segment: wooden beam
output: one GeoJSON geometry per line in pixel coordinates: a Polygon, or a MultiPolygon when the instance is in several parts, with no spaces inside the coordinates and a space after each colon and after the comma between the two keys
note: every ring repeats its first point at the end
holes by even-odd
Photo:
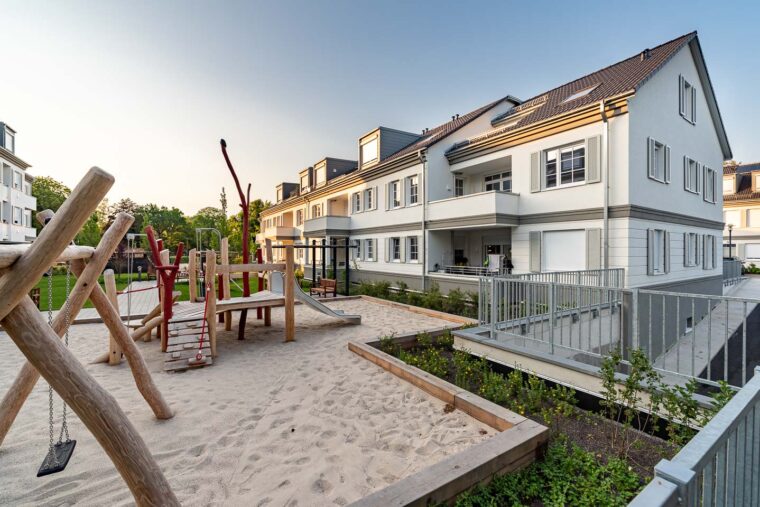
{"type": "Polygon", "coordinates": [[[163,323],[163,315],[158,315],[147,322],[141,327],[133,331],[131,336],[134,341],[137,341],[145,335],[149,336],[152,330],[163,323]]]}
{"type": "MultiPolygon", "coordinates": [[[[227,237],[221,239],[220,252],[220,267],[227,267],[230,265],[229,256],[229,241],[227,237]]],[[[217,268],[217,272],[222,275],[223,287],[223,293],[224,299],[230,299],[231,295],[230,278],[230,273],[221,271],[217,268]]],[[[224,312],[224,322],[226,331],[230,331],[232,328],[232,312],[224,312]]]]}
{"type": "Polygon", "coordinates": [[[284,278],[285,315],[285,342],[295,341],[295,275],[294,248],[291,244],[286,247],[286,266],[284,278]]]}
{"type": "MultiPolygon", "coordinates": [[[[0,249],[0,269],[9,267],[31,247],[31,244],[19,244],[17,245],[3,245],[0,249]]],[[[93,255],[95,248],[88,246],[81,246],[69,245],[55,260],[56,264],[78,259],[88,259],[93,255]]]]}
{"type": "MultiPolygon", "coordinates": [[[[48,325],[30,298],[26,296],[2,319],[2,326],[20,350],[79,417],[82,422],[95,437],[111,459],[132,493],[137,505],[149,505],[176,506],[180,505],[162,471],[152,456],[146,444],[114,398],[89,374],[48,325]]],[[[113,312],[104,293],[105,304],[113,312]]]]}
{"type": "Polygon", "coordinates": [[[216,268],[217,273],[227,274],[232,273],[258,272],[277,271],[284,271],[287,266],[283,263],[265,263],[261,264],[241,264],[221,265],[216,268]]]}
{"type": "Polygon", "coordinates": [[[39,236],[25,252],[13,263],[12,268],[0,278],[0,319],[4,318],[29,292],[55,261],[59,255],[74,238],[105,196],[115,180],[113,176],[98,168],[92,167],[66,200],[51,221],[44,227],[39,236]]]}
{"type": "MultiPolygon", "coordinates": [[[[109,269],[104,272],[104,282],[106,289],[106,294],[112,307],[120,314],[114,271],[109,269]]],[[[117,365],[121,363],[122,355],[122,350],[112,333],[109,337],[109,365],[117,365]]]]}
{"type": "MultiPolygon", "coordinates": [[[[162,276],[161,272],[157,270],[157,279],[161,279],[162,287],[159,291],[159,300],[162,304],[162,312],[166,314],[167,312],[164,300],[166,296],[165,291],[167,290],[163,287],[167,282],[164,275],[162,276]]],[[[160,338],[161,344],[161,350],[165,353],[167,345],[168,335],[166,327],[167,322],[163,322],[160,328],[161,332],[160,338]]],[[[164,249],[160,251],[160,259],[161,265],[166,266],[170,265],[170,254],[168,249],[164,249]]],[[[166,320],[166,315],[164,316],[166,320]]]]}
{"type": "Polygon", "coordinates": [[[208,334],[212,357],[217,357],[217,334],[216,311],[217,296],[215,288],[216,274],[216,253],[213,251],[206,251],[206,291],[207,305],[205,317],[207,321],[208,334]]]}
{"type": "MultiPolygon", "coordinates": [[[[130,367],[138,389],[152,409],[157,419],[170,419],[173,415],[171,409],[154,383],[146,363],[140,352],[129,333],[120,316],[111,305],[106,295],[100,286],[96,284],[90,295],[90,299],[104,323],[121,347],[130,367]]],[[[72,269],[76,274],[84,270],[83,261],[73,261],[72,269]]]]}
{"type": "MultiPolygon", "coordinates": [[[[110,228],[105,232],[85,269],[80,272],[75,272],[77,280],[69,296],[69,323],[73,322],[89,296],[93,288],[98,287],[98,278],[122,238],[135,219],[127,213],[119,213],[110,228]]],[[[16,378],[0,404],[0,445],[4,439],[22,406],[36,385],[40,375],[31,363],[26,362],[22,367],[16,378]]],[[[63,336],[67,328],[66,315],[60,311],[53,322],[53,330],[59,336],[63,336]]],[[[76,259],[75,263],[84,261],[76,259]]]]}
{"type": "Polygon", "coordinates": [[[194,303],[197,299],[197,270],[196,257],[197,249],[191,249],[188,254],[188,273],[189,295],[189,301],[194,303]]]}

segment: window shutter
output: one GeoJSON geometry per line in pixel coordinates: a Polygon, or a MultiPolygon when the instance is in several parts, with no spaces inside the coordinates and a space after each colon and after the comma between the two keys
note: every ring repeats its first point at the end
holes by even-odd
{"type": "Polygon", "coordinates": [[[390,238],[385,238],[384,243],[384,258],[386,263],[390,262],[390,238]]]}
{"type": "Polygon", "coordinates": [[[670,146],[665,146],[665,171],[664,178],[666,183],[670,183],[671,178],[670,159],[670,146]]]}
{"type": "Polygon", "coordinates": [[[647,229],[647,275],[654,275],[654,229],[647,229]]]}
{"type": "Polygon", "coordinates": [[[598,228],[586,229],[586,269],[601,269],[601,229],[598,228]]]}
{"type": "Polygon", "coordinates": [[[692,97],[692,102],[691,121],[696,124],[696,89],[693,85],[691,89],[692,97]]]}
{"type": "Polygon", "coordinates": [[[717,241],[715,236],[711,236],[711,241],[713,249],[712,262],[712,267],[714,270],[717,266],[718,248],[718,241],[717,241]]]}
{"type": "Polygon", "coordinates": [[[706,235],[702,235],[702,268],[704,269],[708,269],[707,264],[707,254],[708,252],[707,237],[706,235]]]}
{"type": "Polygon", "coordinates": [[[398,237],[399,245],[399,251],[400,249],[399,258],[400,262],[404,263],[407,261],[406,256],[407,247],[408,238],[404,237],[400,237],[399,239],[398,237]]]}
{"type": "Polygon", "coordinates": [[[690,179],[689,166],[688,162],[688,158],[685,154],[683,157],[683,173],[684,185],[684,189],[689,190],[690,184],[689,185],[690,179]]]}
{"type": "Polygon", "coordinates": [[[398,180],[399,195],[399,199],[398,199],[400,207],[404,207],[406,205],[405,198],[406,192],[407,194],[405,187],[408,181],[409,181],[407,177],[406,179],[398,180]]]}
{"type": "Polygon", "coordinates": [[[531,193],[539,192],[541,189],[541,179],[540,156],[540,152],[533,152],[530,156],[530,170],[531,178],[530,189],[531,193]]]}
{"type": "Polygon", "coordinates": [[[601,167],[601,136],[595,136],[587,139],[586,142],[586,179],[587,183],[595,183],[601,181],[600,169],[601,167]]]}
{"type": "Polygon", "coordinates": [[[650,136],[647,140],[647,161],[648,175],[651,179],[655,177],[655,158],[654,160],[655,152],[655,142],[650,136]]]}
{"type": "Polygon", "coordinates": [[[541,231],[531,231],[529,234],[529,268],[531,272],[541,272],[541,231]]]}
{"type": "Polygon", "coordinates": [[[671,262],[670,255],[671,251],[670,246],[670,231],[664,231],[663,240],[664,238],[664,269],[665,273],[669,273],[671,269],[671,262]]]}
{"type": "Polygon", "coordinates": [[[682,75],[679,75],[679,114],[683,116],[687,113],[685,111],[685,107],[684,86],[684,79],[682,75]]]}
{"type": "Polygon", "coordinates": [[[391,184],[390,182],[385,184],[386,210],[390,210],[391,208],[392,198],[391,193],[392,191],[391,184]]]}
{"type": "Polygon", "coordinates": [[[423,257],[424,253],[422,249],[422,237],[421,235],[416,237],[417,239],[417,262],[422,263],[423,261],[423,257]]]}
{"type": "Polygon", "coordinates": [[[689,233],[683,233],[683,266],[685,267],[689,266],[689,253],[690,255],[689,249],[690,245],[689,240],[689,233]]]}
{"type": "Polygon", "coordinates": [[[373,187],[372,192],[373,193],[372,200],[372,209],[376,211],[378,204],[378,187],[376,186],[377,187],[373,187]]]}
{"type": "Polygon", "coordinates": [[[372,241],[373,249],[373,261],[377,261],[379,256],[378,252],[377,239],[375,238],[370,241],[372,241]]]}

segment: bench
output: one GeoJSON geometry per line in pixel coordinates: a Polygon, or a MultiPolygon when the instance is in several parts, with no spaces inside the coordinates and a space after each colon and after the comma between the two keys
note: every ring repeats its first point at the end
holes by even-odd
{"type": "Polygon", "coordinates": [[[332,294],[333,297],[337,297],[337,280],[333,279],[321,278],[317,287],[311,287],[309,293],[311,295],[322,295],[326,297],[328,294],[332,294]]]}

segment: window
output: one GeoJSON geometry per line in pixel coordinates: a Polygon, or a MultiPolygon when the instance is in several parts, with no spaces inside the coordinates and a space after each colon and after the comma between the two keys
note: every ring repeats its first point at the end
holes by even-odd
{"type": "Polygon", "coordinates": [[[13,207],[13,224],[17,225],[21,225],[22,223],[22,209],[19,207],[13,207]]]}
{"type": "Polygon", "coordinates": [[[409,205],[414,205],[418,203],[419,180],[418,176],[411,176],[407,178],[408,184],[408,195],[409,205]]]}
{"type": "Polygon", "coordinates": [[[500,191],[511,192],[511,170],[492,175],[485,176],[484,181],[484,191],[500,191]]]}
{"type": "Polygon", "coordinates": [[[352,209],[353,213],[359,213],[362,211],[361,204],[361,194],[358,192],[352,194],[352,209]]]}
{"type": "Polygon", "coordinates": [[[686,120],[693,124],[696,122],[696,89],[683,76],[679,76],[680,82],[679,99],[680,103],[679,110],[681,116],[686,120]]]}
{"type": "Polygon", "coordinates": [[[565,148],[548,150],[544,152],[544,160],[545,188],[552,188],[569,185],[585,181],[585,144],[579,144],[565,148]]]}
{"type": "Polygon", "coordinates": [[[314,204],[316,205],[312,205],[311,211],[312,209],[312,218],[318,218],[322,216],[322,205],[320,204],[314,204]]]}
{"type": "Polygon", "coordinates": [[[364,197],[364,211],[374,209],[374,189],[370,188],[363,191],[364,197]]]}
{"type": "Polygon", "coordinates": [[[703,238],[704,243],[703,252],[703,269],[714,269],[716,266],[716,257],[715,252],[716,244],[716,240],[715,236],[709,235],[704,235],[703,238]]]}
{"type": "Polygon", "coordinates": [[[723,195],[732,194],[735,192],[734,187],[734,181],[735,181],[733,176],[725,178],[724,176],[723,180],[723,195]]]}
{"type": "Polygon", "coordinates": [[[372,239],[366,239],[364,240],[365,248],[365,260],[369,261],[373,261],[375,260],[374,251],[374,240],[372,239]]]}
{"type": "Polygon", "coordinates": [[[400,185],[400,181],[397,180],[390,183],[389,189],[391,193],[390,198],[390,208],[397,208],[401,206],[400,185]]]}
{"type": "Polygon", "coordinates": [[[308,172],[307,172],[300,177],[300,187],[302,191],[307,190],[309,187],[309,176],[308,172]]]}
{"type": "Polygon", "coordinates": [[[15,134],[10,131],[6,129],[5,134],[5,149],[12,153],[15,153],[15,134]]]}
{"type": "Polygon", "coordinates": [[[455,197],[460,197],[464,195],[464,179],[462,178],[455,178],[455,197]]]}
{"type": "Polygon", "coordinates": [[[699,263],[699,235],[696,233],[684,233],[684,266],[689,267],[697,266],[699,263]]]}
{"type": "Polygon", "coordinates": [[[741,226],[741,211],[735,209],[733,210],[725,210],[723,213],[724,228],[727,228],[729,224],[737,227],[741,226]]]}
{"type": "Polygon", "coordinates": [[[684,186],[687,191],[698,194],[700,191],[700,185],[699,174],[700,164],[688,157],[684,157],[684,186]]]}
{"type": "Polygon", "coordinates": [[[747,227],[760,227],[760,209],[751,209],[747,211],[747,227]]]}
{"type": "Polygon", "coordinates": [[[670,148],[664,144],[651,138],[648,138],[648,177],[663,183],[669,183],[670,179],[670,148]]]}
{"type": "Polygon", "coordinates": [[[320,186],[326,183],[326,166],[322,166],[322,167],[315,169],[316,177],[316,181],[315,186],[319,187],[320,186]]]}
{"type": "Polygon", "coordinates": [[[19,190],[23,189],[22,188],[22,174],[19,172],[14,172],[13,175],[13,188],[19,190]]]}
{"type": "Polygon", "coordinates": [[[648,261],[648,275],[658,275],[668,273],[670,269],[669,254],[670,250],[669,245],[669,233],[661,229],[648,229],[648,243],[647,247],[648,261]]]}
{"type": "Polygon", "coordinates": [[[375,161],[378,159],[378,140],[379,139],[375,138],[361,145],[361,164],[365,165],[375,161]]]}
{"type": "Polygon", "coordinates": [[[297,210],[296,211],[296,225],[299,226],[303,224],[303,210],[299,210],[301,209],[297,210]]]}
{"type": "Polygon", "coordinates": [[[705,201],[712,203],[716,203],[716,172],[711,168],[704,166],[704,192],[703,197],[705,201]]]}
{"type": "Polygon", "coordinates": [[[283,191],[280,187],[278,190],[277,188],[277,194],[276,196],[277,202],[281,202],[283,198],[283,191]]]}
{"type": "Polygon", "coordinates": [[[414,236],[408,238],[408,242],[409,262],[417,262],[419,259],[419,250],[418,237],[414,236]]]}
{"type": "Polygon", "coordinates": [[[562,103],[566,103],[583,97],[589,94],[599,86],[598,84],[585,89],[584,89],[573,94],[566,98],[562,103]]]}
{"type": "Polygon", "coordinates": [[[401,242],[400,238],[396,237],[390,239],[391,258],[392,261],[401,261],[401,242]]]}

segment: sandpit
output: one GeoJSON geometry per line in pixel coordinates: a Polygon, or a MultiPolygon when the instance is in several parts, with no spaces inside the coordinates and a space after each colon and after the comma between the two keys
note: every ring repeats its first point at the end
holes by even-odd
{"type": "MultiPolygon", "coordinates": [[[[158,422],[136,390],[128,366],[87,365],[87,369],[114,396],[140,432],[183,505],[345,505],[492,436],[495,431],[457,410],[446,414],[443,403],[346,349],[348,340],[368,340],[381,335],[439,328],[450,322],[358,299],[330,303],[334,308],[362,315],[362,326],[347,326],[302,305],[296,308],[297,342],[284,344],[282,308],[272,311],[272,328],[249,318],[248,340],[236,341],[236,331],[219,333],[219,358],[212,367],[176,374],[165,373],[157,341],[139,344],[156,382],[177,414],[172,420],[158,422]]],[[[47,384],[39,382],[0,449],[0,505],[132,505],[132,496],[105,453],[74,415],[70,419],[71,434],[79,442],[71,462],[65,472],[43,478],[34,477],[47,447],[47,384]]],[[[106,350],[107,332],[101,324],[73,326],[71,334],[72,350],[85,365],[106,350]]],[[[5,393],[24,359],[9,338],[0,331],[0,392],[5,393]]]]}

